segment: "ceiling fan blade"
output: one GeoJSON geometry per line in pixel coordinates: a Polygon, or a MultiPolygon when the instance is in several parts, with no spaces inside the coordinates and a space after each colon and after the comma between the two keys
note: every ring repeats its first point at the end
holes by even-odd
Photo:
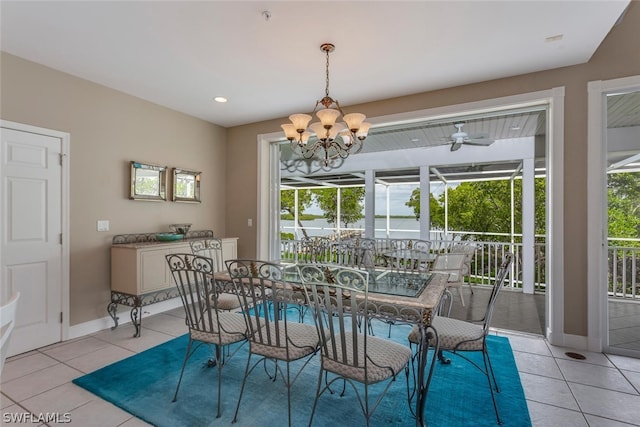
{"type": "Polygon", "coordinates": [[[490,139],[488,133],[481,132],[479,133],[471,133],[465,138],[468,139],[490,139]]]}
{"type": "Polygon", "coordinates": [[[452,152],[455,151],[459,150],[463,143],[461,142],[457,142],[453,141],[450,149],[452,152]]]}
{"type": "Polygon", "coordinates": [[[473,145],[484,146],[488,146],[494,143],[495,141],[491,139],[471,139],[467,141],[465,141],[466,144],[473,145]]]}

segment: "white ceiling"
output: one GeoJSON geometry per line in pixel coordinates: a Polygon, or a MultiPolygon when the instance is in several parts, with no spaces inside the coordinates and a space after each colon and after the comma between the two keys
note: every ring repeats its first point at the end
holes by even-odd
{"type": "Polygon", "coordinates": [[[326,41],[337,45],[330,59],[330,94],[344,106],[587,62],[625,9],[630,0],[582,1],[295,1],[112,1],[34,2],[1,0],[1,50],[226,127],[286,116],[294,112],[310,112],[325,92],[325,57],[318,47],[326,41]],[[220,105],[211,99],[216,96],[228,97],[229,102],[220,105]],[[545,39],[559,35],[563,38],[552,42],[545,39]],[[266,9],[271,13],[268,21],[262,14],[266,9]]]}

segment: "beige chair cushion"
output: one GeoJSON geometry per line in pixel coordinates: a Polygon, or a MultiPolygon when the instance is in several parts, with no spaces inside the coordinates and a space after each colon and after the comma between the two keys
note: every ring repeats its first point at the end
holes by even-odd
{"type": "MultiPolygon", "coordinates": [[[[482,325],[456,319],[445,317],[435,316],[431,324],[438,334],[439,339],[440,349],[445,350],[476,351],[481,351],[483,347],[483,329],[482,325]]],[[[413,326],[408,338],[411,343],[418,343],[419,339],[419,331],[417,326],[413,326]]]]}
{"type": "Polygon", "coordinates": [[[230,293],[219,293],[218,296],[218,306],[217,306],[219,310],[228,311],[234,310],[240,308],[241,304],[237,295],[230,293]]]}
{"type": "MultiPolygon", "coordinates": [[[[225,312],[218,312],[218,318],[220,323],[213,325],[215,331],[220,333],[205,332],[193,329],[190,329],[190,335],[192,339],[219,345],[224,345],[240,341],[246,339],[246,325],[244,317],[241,313],[225,312]],[[222,326],[221,330],[217,327],[222,326]]],[[[213,319],[215,323],[215,316],[212,315],[213,319]]]]}
{"type": "MultiPolygon", "coordinates": [[[[266,334],[262,344],[255,341],[259,338],[255,336],[254,340],[250,340],[251,352],[257,354],[270,358],[282,360],[295,360],[315,352],[318,347],[319,343],[318,335],[315,326],[306,324],[291,322],[287,322],[287,331],[289,340],[288,345],[289,355],[287,358],[287,342],[285,339],[285,327],[284,323],[279,323],[280,342],[281,346],[275,346],[276,326],[272,323],[269,324],[273,345],[266,344],[266,334]]],[[[268,332],[263,329],[260,333],[265,334],[268,332]]]]}
{"type": "MultiPolygon", "coordinates": [[[[363,383],[367,382],[369,384],[379,382],[399,373],[407,364],[411,357],[411,351],[409,347],[381,338],[370,336],[367,337],[367,355],[370,357],[367,363],[366,382],[365,380],[364,357],[364,336],[358,335],[358,344],[360,367],[353,367],[353,355],[352,334],[346,332],[347,358],[347,364],[343,364],[327,357],[323,353],[322,362],[324,369],[328,370],[346,378],[350,378],[363,383]]],[[[335,344],[339,355],[342,350],[342,345],[339,339],[335,344]]],[[[331,342],[327,346],[332,347],[331,342]]]]}

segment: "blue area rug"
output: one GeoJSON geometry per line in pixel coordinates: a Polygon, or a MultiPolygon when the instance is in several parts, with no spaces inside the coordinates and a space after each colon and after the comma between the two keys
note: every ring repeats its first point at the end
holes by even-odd
{"type": "MultiPolygon", "coordinates": [[[[223,402],[221,418],[216,418],[217,368],[207,367],[206,363],[211,354],[209,347],[202,346],[188,362],[177,402],[172,401],[188,339],[185,335],[79,378],[72,382],[151,424],[163,427],[190,426],[229,426],[233,417],[246,361],[248,345],[243,346],[223,369],[223,402]]],[[[448,365],[437,363],[427,399],[425,413],[428,427],[497,426],[486,378],[479,370],[461,358],[451,354],[452,363],[448,365]]],[[[238,420],[237,426],[287,426],[287,405],[286,388],[281,381],[271,382],[262,369],[255,369],[247,382],[238,420]]],[[[489,336],[488,344],[499,387],[498,404],[505,427],[526,427],[531,425],[528,409],[509,342],[505,337],[489,336]]],[[[314,421],[315,426],[360,426],[366,424],[352,389],[344,396],[325,394],[320,398],[314,421]]],[[[392,386],[372,418],[371,426],[413,426],[415,422],[407,403],[405,378],[403,374],[392,386]]],[[[319,356],[317,355],[295,384],[292,391],[292,426],[308,426],[317,381],[319,356]]],[[[405,343],[409,328],[397,325],[392,328],[392,339],[405,343]]],[[[381,324],[376,332],[378,336],[386,336],[387,326],[381,324]]]]}

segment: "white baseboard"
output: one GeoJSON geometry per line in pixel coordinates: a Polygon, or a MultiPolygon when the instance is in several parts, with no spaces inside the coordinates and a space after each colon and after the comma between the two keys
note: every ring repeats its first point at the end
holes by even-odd
{"type": "MultiPolygon", "coordinates": [[[[109,315],[105,317],[75,325],[69,327],[68,339],[73,339],[101,331],[115,326],[113,320],[109,315]]],[[[142,311],[142,326],[144,329],[144,318],[148,316],[171,310],[182,306],[181,298],[174,298],[172,299],[156,303],[141,307],[142,311]]],[[[131,319],[130,315],[131,309],[125,306],[119,305],[117,314],[118,320],[118,325],[122,325],[131,323],[131,319]]]]}
{"type": "Polygon", "coordinates": [[[593,352],[603,352],[603,346],[602,339],[599,337],[589,337],[588,341],[589,345],[589,346],[587,350],[593,352]]]}
{"type": "Polygon", "coordinates": [[[568,334],[563,334],[562,346],[577,350],[588,351],[588,337],[568,334]]]}
{"type": "Polygon", "coordinates": [[[548,342],[552,345],[562,347],[566,347],[577,350],[584,351],[594,351],[589,348],[593,348],[593,343],[590,343],[588,337],[563,333],[555,333],[548,327],[546,337],[548,342]]]}

